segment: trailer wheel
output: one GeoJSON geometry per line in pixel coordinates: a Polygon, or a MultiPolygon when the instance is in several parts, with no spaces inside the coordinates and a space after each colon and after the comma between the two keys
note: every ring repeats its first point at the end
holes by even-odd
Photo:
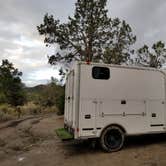
{"type": "Polygon", "coordinates": [[[102,149],[108,152],[114,152],[120,150],[123,146],[125,137],[124,133],[119,127],[115,126],[111,126],[107,128],[103,131],[103,132],[100,138],[100,142],[102,149]]]}

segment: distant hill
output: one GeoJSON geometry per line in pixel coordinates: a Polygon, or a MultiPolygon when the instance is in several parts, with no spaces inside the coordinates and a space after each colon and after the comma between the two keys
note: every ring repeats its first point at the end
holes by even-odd
{"type": "Polygon", "coordinates": [[[45,88],[46,90],[47,85],[36,85],[38,86],[30,87],[25,87],[25,92],[27,97],[28,103],[29,101],[32,102],[30,101],[34,102],[38,101],[38,100],[41,95],[41,94],[44,90],[45,88]]]}
{"type": "Polygon", "coordinates": [[[64,97],[65,95],[64,86],[58,85],[55,83],[48,83],[50,84],[43,85],[39,85],[32,87],[25,87],[25,90],[27,97],[28,102],[32,102],[40,105],[45,107],[50,106],[56,105],[61,112],[63,113],[64,107],[64,97]]]}
{"type": "Polygon", "coordinates": [[[45,85],[41,84],[33,87],[25,87],[25,91],[28,92],[33,92],[31,93],[35,92],[33,93],[37,92],[35,93],[40,92],[42,91],[48,87],[48,85],[45,85]]]}

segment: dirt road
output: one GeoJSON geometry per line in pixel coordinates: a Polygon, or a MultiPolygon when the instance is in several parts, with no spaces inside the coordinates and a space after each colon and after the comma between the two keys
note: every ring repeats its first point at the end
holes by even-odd
{"type": "Polygon", "coordinates": [[[0,124],[0,166],[93,166],[135,166],[166,166],[166,135],[150,136],[131,138],[127,140],[124,147],[121,151],[114,153],[106,153],[102,151],[99,147],[94,148],[87,142],[63,142],[57,138],[54,130],[58,128],[63,126],[63,117],[59,117],[53,114],[41,117],[30,118],[12,126],[4,127],[4,124],[0,124]]]}

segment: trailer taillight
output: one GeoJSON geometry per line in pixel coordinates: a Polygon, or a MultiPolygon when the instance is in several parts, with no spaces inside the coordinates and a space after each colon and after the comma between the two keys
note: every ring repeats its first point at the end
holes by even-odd
{"type": "Polygon", "coordinates": [[[90,61],[88,59],[86,62],[87,65],[90,65],[90,61]]]}
{"type": "Polygon", "coordinates": [[[79,132],[79,128],[76,128],[76,132],[79,132]]]}

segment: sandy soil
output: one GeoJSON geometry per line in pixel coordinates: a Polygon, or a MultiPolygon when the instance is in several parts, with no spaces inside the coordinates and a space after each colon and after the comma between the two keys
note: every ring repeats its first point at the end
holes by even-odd
{"type": "Polygon", "coordinates": [[[93,166],[135,166],[166,166],[166,135],[145,136],[129,138],[127,139],[124,147],[121,151],[114,153],[106,153],[101,150],[97,145],[94,149],[88,141],[82,142],[77,142],[73,141],[67,142],[63,142],[57,138],[54,130],[58,128],[63,126],[63,117],[59,117],[53,114],[49,115],[25,120],[16,125],[8,127],[3,127],[7,124],[0,124],[0,166],[79,166],[93,166]]]}

